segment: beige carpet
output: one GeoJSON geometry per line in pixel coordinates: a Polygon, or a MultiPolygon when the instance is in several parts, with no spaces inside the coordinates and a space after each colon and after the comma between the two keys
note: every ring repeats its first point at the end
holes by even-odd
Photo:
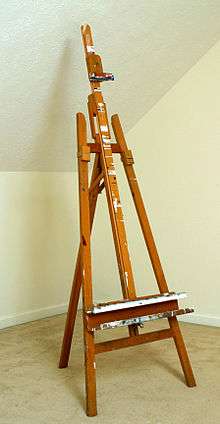
{"type": "MultiPolygon", "coordinates": [[[[78,317],[70,365],[66,370],[59,370],[57,366],[64,324],[64,315],[7,329],[0,332],[0,424],[71,424],[92,422],[106,424],[122,423],[153,424],[180,424],[184,423],[203,424],[220,424],[220,329],[188,324],[181,324],[198,384],[197,388],[189,388],[185,385],[175,349],[172,340],[163,341],[103,354],[97,356],[97,383],[98,417],[87,418],[84,411],[84,378],[81,319],[78,317]]],[[[151,330],[157,327],[165,326],[166,322],[161,323],[145,325],[145,330],[151,330]]],[[[99,339],[113,336],[110,329],[98,334],[99,339]]],[[[116,337],[128,334],[125,329],[113,330],[116,337]]]]}

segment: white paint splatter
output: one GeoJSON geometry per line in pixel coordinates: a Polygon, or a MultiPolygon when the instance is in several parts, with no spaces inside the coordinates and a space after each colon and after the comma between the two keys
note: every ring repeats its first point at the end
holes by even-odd
{"type": "Polygon", "coordinates": [[[90,45],[86,46],[88,54],[89,53],[95,53],[95,51],[94,46],[91,45],[89,46],[90,45]]]}
{"type": "Polygon", "coordinates": [[[113,176],[117,175],[116,174],[116,171],[114,170],[109,170],[108,173],[108,175],[113,176]]]}
{"type": "Polygon", "coordinates": [[[103,132],[108,132],[108,126],[106,125],[100,125],[100,130],[103,132]]]}
{"type": "Polygon", "coordinates": [[[121,207],[120,201],[119,203],[118,200],[115,198],[113,201],[113,205],[116,213],[117,213],[117,209],[121,207]]]}
{"type": "Polygon", "coordinates": [[[129,272],[125,271],[125,276],[127,287],[128,285],[128,273],[129,272]]]}

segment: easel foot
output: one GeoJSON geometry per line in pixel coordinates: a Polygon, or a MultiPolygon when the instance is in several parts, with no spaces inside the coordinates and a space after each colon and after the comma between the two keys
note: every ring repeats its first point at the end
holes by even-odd
{"type": "Polygon", "coordinates": [[[174,317],[169,319],[169,321],[170,327],[173,333],[173,336],[177,351],[180,361],[185,378],[186,382],[187,387],[194,387],[196,386],[196,382],[194,376],[189,358],[183,338],[179,325],[178,321],[176,317],[174,317]]]}
{"type": "Polygon", "coordinates": [[[96,406],[95,408],[91,406],[92,407],[87,407],[86,412],[86,414],[88,417],[92,417],[97,416],[97,410],[96,406]]]}

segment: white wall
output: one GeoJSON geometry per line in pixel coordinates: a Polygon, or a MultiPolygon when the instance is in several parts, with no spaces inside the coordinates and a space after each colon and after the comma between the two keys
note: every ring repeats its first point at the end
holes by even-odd
{"type": "Polygon", "coordinates": [[[77,236],[77,218],[78,212],[76,206],[77,202],[73,176],[71,173],[34,173],[25,172],[21,173],[0,173],[0,202],[1,206],[0,217],[1,238],[0,249],[1,264],[0,269],[0,284],[1,288],[0,307],[0,327],[29,320],[63,311],[66,309],[66,304],[73,268],[74,240],[77,236]]]}
{"type": "Polygon", "coordinates": [[[115,74],[116,78],[114,84],[105,84],[105,93],[109,94],[111,101],[107,103],[109,110],[119,110],[123,115],[126,128],[131,128],[161,97],[220,37],[220,2],[216,0],[198,0],[193,2],[182,0],[133,1],[133,0],[106,1],[100,0],[11,0],[1,2],[0,25],[0,51],[1,63],[0,82],[1,94],[0,127],[1,142],[0,147],[0,171],[6,172],[37,171],[72,171],[73,164],[72,159],[76,144],[73,143],[74,123],[72,117],[79,111],[87,111],[86,100],[89,88],[81,39],[80,26],[85,23],[90,23],[94,32],[94,41],[97,52],[102,54],[104,69],[115,74]],[[127,108],[127,102],[138,93],[140,101],[135,103],[135,111],[127,108]],[[141,69],[147,69],[147,80],[139,77],[141,69]],[[120,88],[120,96],[116,95],[120,88]]]}
{"type": "MultiPolygon", "coordinates": [[[[0,301],[0,328],[36,319],[61,313],[66,311],[79,241],[78,206],[78,187],[77,174],[69,172],[14,172],[5,173],[0,171],[0,259],[0,288],[1,292],[0,301]]],[[[116,264],[110,253],[105,268],[102,259],[103,251],[113,251],[113,245],[108,218],[104,211],[106,207],[105,196],[101,194],[95,224],[95,235],[93,245],[93,258],[94,296],[99,301],[120,296],[116,264]]]]}
{"type": "Polygon", "coordinates": [[[207,323],[220,324],[220,299],[219,295],[220,255],[220,104],[220,41],[185,75],[129,133],[127,139],[135,151],[136,162],[144,197],[147,201],[150,215],[167,276],[171,288],[183,289],[191,293],[190,300],[196,307],[196,313],[194,319],[207,323]]]}
{"type": "MultiPolygon", "coordinates": [[[[190,293],[189,306],[194,304],[197,312],[192,319],[197,322],[220,325],[219,277],[220,271],[219,251],[220,241],[220,174],[219,167],[220,143],[220,106],[219,89],[220,61],[220,43],[217,43],[127,135],[127,139],[134,152],[136,160],[136,168],[166,275],[171,289],[185,290],[190,293]]],[[[65,311],[71,282],[78,239],[78,216],[77,183],[76,174],[38,172],[2,173],[0,175],[0,255],[1,259],[0,274],[1,295],[0,300],[0,323],[1,327],[65,311]]],[[[105,214],[105,198],[103,193],[99,200],[101,206],[96,217],[93,250],[95,297],[97,301],[113,298],[117,299],[120,294],[118,276],[113,251],[108,219],[105,214]]],[[[141,237],[130,198],[125,209],[128,226],[128,234],[135,275],[140,294],[157,291],[141,237]]],[[[127,194],[124,177],[119,171],[119,178],[122,188],[122,201],[124,205],[127,194]]]]}

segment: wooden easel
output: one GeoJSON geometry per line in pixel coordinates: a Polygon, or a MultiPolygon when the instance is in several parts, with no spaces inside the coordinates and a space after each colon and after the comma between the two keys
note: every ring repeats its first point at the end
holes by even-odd
{"type": "Polygon", "coordinates": [[[95,53],[91,32],[89,25],[85,25],[81,27],[89,80],[92,92],[88,97],[88,107],[91,131],[94,142],[88,144],[87,139],[85,116],[81,113],[77,113],[78,164],[79,178],[80,222],[80,243],[66,322],[59,367],[63,368],[68,366],[70,352],[81,285],[83,290],[83,312],[85,355],[86,395],[87,402],[86,409],[88,417],[97,415],[96,400],[96,371],[95,354],[154,341],[170,338],[174,340],[186,381],[187,386],[192,387],[196,385],[189,359],[176,316],[184,313],[193,312],[193,308],[180,309],[177,302],[180,298],[185,297],[185,293],[178,293],[170,292],[164,275],[141,195],[134,169],[134,161],[131,152],[127,146],[118,115],[113,115],[111,121],[116,141],[112,143],[106,108],[101,91],[101,82],[114,79],[113,75],[104,73],[100,56],[95,53]],[[92,292],[91,256],[90,241],[91,233],[98,195],[105,188],[116,253],[123,296],[123,300],[94,305],[92,292]],[[119,153],[124,166],[126,175],[132,194],[143,235],[153,268],[160,294],[152,296],[137,297],[127,243],[126,235],[113,157],[113,153],[119,153]],[[103,342],[95,343],[94,336],[95,330],[118,327],[128,326],[129,336],[124,338],[103,342]],[[170,328],[139,335],[139,326],[147,321],[167,317],[170,328]],[[91,152],[95,154],[92,176],[89,186],[88,167],[91,152]]]}

